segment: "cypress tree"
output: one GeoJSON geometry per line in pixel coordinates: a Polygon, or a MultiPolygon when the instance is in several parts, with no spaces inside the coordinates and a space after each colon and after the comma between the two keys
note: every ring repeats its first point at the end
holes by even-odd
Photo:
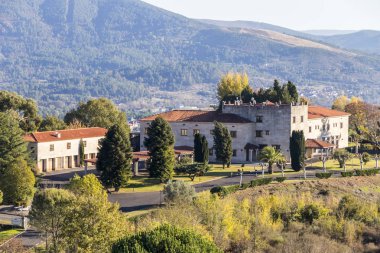
{"type": "Polygon", "coordinates": [[[292,136],[290,138],[290,147],[291,163],[292,169],[296,171],[300,171],[303,167],[305,162],[305,139],[304,134],[302,130],[298,131],[294,131],[292,132],[292,136]]]}
{"type": "Polygon", "coordinates": [[[202,142],[202,138],[201,134],[197,133],[194,136],[194,161],[198,163],[202,163],[203,161],[203,155],[202,142]]]}
{"type": "Polygon", "coordinates": [[[214,143],[214,147],[216,156],[216,160],[222,163],[223,164],[223,168],[224,170],[226,163],[228,166],[231,162],[232,154],[232,140],[230,134],[228,130],[223,124],[218,122],[214,122],[214,129],[213,133],[214,143]]]}
{"type": "Polygon", "coordinates": [[[84,147],[84,143],[82,138],[79,143],[79,163],[80,167],[83,167],[84,163],[85,156],[84,147]]]}
{"type": "Polygon", "coordinates": [[[165,182],[173,177],[174,171],[175,158],[174,149],[174,145],[175,141],[173,133],[171,128],[168,122],[161,117],[157,117],[150,125],[147,130],[147,136],[144,141],[144,145],[147,147],[148,153],[150,157],[147,164],[148,170],[151,177],[159,178],[161,182],[165,182]]]}
{"type": "Polygon", "coordinates": [[[104,139],[101,141],[99,150],[98,159],[96,165],[97,170],[101,172],[100,178],[103,184],[107,187],[114,187],[117,192],[121,187],[126,185],[131,176],[132,149],[131,148],[129,136],[129,132],[127,128],[117,125],[113,125],[108,131],[104,139]]]}
{"type": "Polygon", "coordinates": [[[10,110],[6,112],[0,112],[0,174],[4,172],[6,169],[14,164],[16,160],[21,160],[30,161],[29,155],[27,150],[27,146],[23,138],[24,132],[20,127],[16,112],[10,110]]]}
{"type": "Polygon", "coordinates": [[[291,97],[293,102],[297,102],[299,97],[299,96],[296,86],[290,81],[288,81],[287,85],[287,89],[289,93],[289,94],[291,97]]]}
{"type": "Polygon", "coordinates": [[[202,163],[204,164],[208,164],[209,160],[209,151],[207,138],[204,135],[202,138],[202,163]]]}

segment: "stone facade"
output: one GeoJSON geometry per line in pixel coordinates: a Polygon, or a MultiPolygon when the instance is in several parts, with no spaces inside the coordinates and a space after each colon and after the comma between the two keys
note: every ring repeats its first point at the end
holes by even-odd
{"type": "MultiPolygon", "coordinates": [[[[321,107],[322,114],[319,114],[319,108],[312,108],[307,105],[277,104],[268,102],[261,104],[224,104],[222,107],[222,112],[217,116],[219,120],[210,117],[206,119],[198,115],[194,116],[195,111],[174,111],[160,114],[164,119],[168,120],[172,128],[176,141],[175,146],[188,146],[193,147],[194,135],[197,132],[205,135],[208,141],[210,150],[210,161],[215,163],[215,156],[212,151],[213,141],[213,137],[211,133],[214,127],[213,121],[223,120],[223,116],[228,115],[229,121],[222,122],[230,131],[232,137],[233,154],[232,163],[248,163],[257,161],[257,157],[259,150],[266,146],[273,146],[278,149],[290,160],[289,146],[290,136],[293,130],[303,130],[305,135],[305,139],[319,139],[333,144],[338,148],[343,148],[348,146],[348,114],[339,112],[321,107]],[[247,120],[243,122],[229,115],[235,115],[247,120]]],[[[153,119],[159,115],[155,115],[141,120],[140,125],[141,134],[140,143],[140,148],[144,151],[143,141],[146,136],[145,130],[153,119]]],[[[312,151],[318,153],[317,149],[312,151]]]]}

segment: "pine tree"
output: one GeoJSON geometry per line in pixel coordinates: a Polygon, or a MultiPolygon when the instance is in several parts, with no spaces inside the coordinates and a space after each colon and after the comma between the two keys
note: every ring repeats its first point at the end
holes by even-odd
{"type": "Polygon", "coordinates": [[[194,135],[194,161],[198,163],[204,162],[203,161],[203,157],[202,142],[202,138],[201,134],[198,133],[194,135]]]}
{"type": "Polygon", "coordinates": [[[117,192],[121,187],[126,185],[131,176],[132,149],[131,148],[129,136],[129,131],[125,127],[121,127],[118,125],[113,125],[108,131],[104,139],[101,141],[99,151],[96,167],[101,173],[100,178],[103,184],[107,187],[114,187],[117,192]]]}
{"type": "Polygon", "coordinates": [[[291,163],[292,169],[296,171],[300,171],[303,167],[305,162],[305,139],[304,134],[302,130],[298,131],[294,131],[292,132],[292,136],[290,138],[290,147],[291,163]]]}
{"type": "Polygon", "coordinates": [[[209,160],[209,150],[207,138],[204,135],[202,138],[202,163],[204,164],[208,164],[209,160]]]}
{"type": "Polygon", "coordinates": [[[6,112],[0,112],[0,174],[3,172],[17,160],[24,160],[29,161],[29,157],[26,144],[23,138],[23,130],[19,127],[19,123],[16,112],[10,110],[6,112]]]}
{"type": "Polygon", "coordinates": [[[232,152],[232,139],[228,130],[223,124],[218,122],[214,122],[215,127],[214,128],[213,134],[214,140],[214,147],[216,156],[216,160],[222,163],[223,164],[223,168],[224,170],[226,163],[228,166],[231,162],[232,152]]]}
{"type": "Polygon", "coordinates": [[[297,102],[299,97],[299,96],[296,86],[290,81],[288,81],[287,85],[287,89],[289,93],[289,94],[291,97],[293,102],[297,102]]]}
{"type": "Polygon", "coordinates": [[[85,158],[84,145],[83,139],[81,139],[79,143],[79,163],[80,167],[83,167],[85,158]]]}
{"type": "Polygon", "coordinates": [[[174,171],[175,158],[174,149],[174,145],[175,141],[173,133],[171,128],[168,122],[161,117],[157,117],[150,125],[147,130],[147,136],[144,141],[144,145],[147,147],[148,153],[150,157],[148,161],[148,170],[151,177],[159,178],[161,182],[165,182],[173,177],[174,171]]]}

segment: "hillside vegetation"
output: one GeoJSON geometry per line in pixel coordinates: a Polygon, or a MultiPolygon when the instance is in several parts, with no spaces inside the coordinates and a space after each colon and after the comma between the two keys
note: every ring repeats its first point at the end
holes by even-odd
{"type": "MultiPolygon", "coordinates": [[[[289,36],[284,40],[278,36],[250,30],[242,31],[238,28],[216,26],[199,22],[152,6],[137,0],[65,0],[61,1],[49,0],[17,0],[0,2],[0,88],[14,91],[35,99],[39,102],[43,112],[61,115],[78,101],[101,96],[112,98],[117,104],[126,103],[129,110],[142,104],[130,103],[141,98],[148,101],[155,96],[167,101],[168,92],[187,89],[194,84],[215,84],[222,73],[231,70],[246,70],[255,82],[255,87],[270,85],[274,78],[290,80],[302,87],[308,87],[307,92],[318,91],[322,100],[331,100],[327,91],[339,92],[343,90],[361,95],[369,100],[376,100],[380,75],[380,59],[360,54],[352,54],[342,50],[328,48],[315,42],[291,43],[300,39],[289,36]]],[[[214,85],[202,86],[202,93],[196,94],[196,98],[207,97],[203,105],[209,105],[214,85]]]]}
{"type": "Polygon", "coordinates": [[[227,252],[331,252],[380,252],[380,216],[378,200],[380,196],[380,177],[375,177],[363,177],[331,179],[280,183],[273,183],[269,185],[251,188],[220,198],[207,192],[200,193],[194,202],[181,202],[172,204],[141,217],[136,218],[133,229],[140,231],[149,230],[161,224],[167,223],[194,230],[215,242],[217,246],[227,252]]]}

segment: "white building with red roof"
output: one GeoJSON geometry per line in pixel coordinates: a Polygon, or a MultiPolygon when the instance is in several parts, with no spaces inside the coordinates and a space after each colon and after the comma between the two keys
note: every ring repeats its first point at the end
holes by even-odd
{"type": "Polygon", "coordinates": [[[215,155],[213,151],[213,138],[212,131],[214,128],[214,121],[222,122],[229,130],[232,138],[233,153],[232,162],[239,163],[247,163],[257,161],[258,153],[264,146],[273,146],[281,151],[289,160],[289,143],[291,134],[293,130],[303,130],[305,135],[307,151],[307,156],[311,157],[324,154],[330,152],[335,148],[343,148],[348,146],[348,130],[349,114],[319,106],[310,106],[303,104],[276,104],[269,102],[258,104],[254,103],[244,104],[239,101],[233,104],[222,104],[222,112],[206,110],[175,110],[154,115],[144,118],[140,120],[140,149],[145,150],[143,143],[146,134],[146,130],[149,126],[150,122],[159,116],[163,118],[169,122],[174,133],[176,142],[174,146],[193,147],[195,133],[200,133],[206,136],[209,144],[210,152],[210,161],[215,162],[215,155]]]}
{"type": "Polygon", "coordinates": [[[103,139],[107,131],[105,128],[92,127],[94,128],[86,128],[50,131],[40,132],[36,132],[29,134],[24,137],[28,144],[28,148],[33,158],[36,162],[36,166],[37,172],[46,172],[71,168],[79,167],[79,146],[80,140],[83,140],[84,146],[85,159],[95,159],[97,155],[98,151],[99,140],[103,139]]]}

